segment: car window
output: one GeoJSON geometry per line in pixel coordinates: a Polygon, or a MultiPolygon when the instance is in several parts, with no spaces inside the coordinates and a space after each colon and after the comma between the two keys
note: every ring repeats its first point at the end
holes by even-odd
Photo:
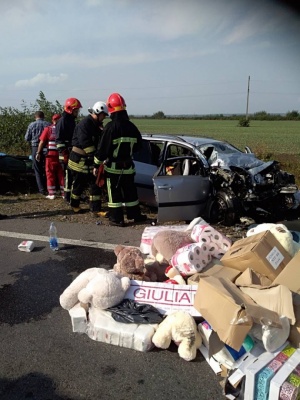
{"type": "Polygon", "coordinates": [[[193,154],[191,150],[183,146],[172,144],[171,143],[168,147],[167,154],[167,158],[175,157],[188,156],[193,156],[193,154]]]}
{"type": "Polygon", "coordinates": [[[162,160],[161,159],[162,150],[164,146],[164,142],[151,141],[143,139],[142,142],[142,149],[138,152],[133,155],[133,159],[136,161],[142,162],[143,163],[150,164],[158,166],[160,165],[162,160]]]}

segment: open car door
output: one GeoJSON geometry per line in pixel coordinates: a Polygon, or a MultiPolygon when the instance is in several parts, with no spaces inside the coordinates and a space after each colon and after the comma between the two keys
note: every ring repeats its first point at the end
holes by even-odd
{"type": "Polygon", "coordinates": [[[157,214],[157,222],[176,221],[188,221],[204,214],[207,206],[208,201],[211,195],[211,183],[208,176],[202,175],[203,167],[199,159],[192,157],[178,157],[165,160],[153,178],[154,188],[155,195],[158,209],[157,214]]]}

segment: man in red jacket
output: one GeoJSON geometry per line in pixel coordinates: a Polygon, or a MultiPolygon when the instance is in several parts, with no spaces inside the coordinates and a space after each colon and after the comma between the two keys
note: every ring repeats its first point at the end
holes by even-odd
{"type": "Polygon", "coordinates": [[[39,161],[44,147],[47,147],[46,163],[45,164],[47,185],[48,195],[46,198],[51,200],[55,199],[57,184],[59,185],[61,196],[64,197],[64,172],[61,164],[59,160],[59,154],[55,142],[56,138],[56,134],[55,130],[56,126],[56,122],[61,118],[61,114],[54,114],[52,117],[52,125],[45,128],[41,134],[37,152],[36,155],[36,160],[39,161]]]}

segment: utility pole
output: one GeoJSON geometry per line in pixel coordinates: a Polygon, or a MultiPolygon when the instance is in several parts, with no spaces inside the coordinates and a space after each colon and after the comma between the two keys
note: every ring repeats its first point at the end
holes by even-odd
{"type": "Polygon", "coordinates": [[[246,114],[246,122],[248,119],[248,114],[249,98],[250,82],[250,75],[248,78],[248,86],[247,95],[247,99],[246,114]]]}

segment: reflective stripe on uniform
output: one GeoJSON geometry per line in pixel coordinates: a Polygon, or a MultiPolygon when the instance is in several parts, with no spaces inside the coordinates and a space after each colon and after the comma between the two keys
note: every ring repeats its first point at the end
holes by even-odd
{"type": "Polygon", "coordinates": [[[136,138],[126,137],[121,137],[112,141],[113,145],[117,145],[117,146],[113,153],[113,157],[116,158],[118,157],[120,146],[123,143],[129,143],[130,145],[131,150],[130,154],[132,154],[133,146],[137,143],[137,139],[136,138]]]}
{"type": "Polygon", "coordinates": [[[92,171],[93,167],[91,165],[90,167],[86,165],[85,166],[84,159],[82,159],[77,163],[69,159],[68,162],[68,167],[72,170],[82,173],[87,174],[92,171]]]}
{"type": "Polygon", "coordinates": [[[96,151],[96,150],[95,146],[89,146],[89,147],[82,149],[86,152],[84,153],[92,153],[96,151]]]}
{"type": "Polygon", "coordinates": [[[127,207],[131,207],[139,205],[139,200],[135,200],[137,201],[129,202],[125,202],[125,206],[127,207]]]}
{"type": "Polygon", "coordinates": [[[128,168],[130,169],[116,169],[116,164],[118,163],[112,162],[110,167],[109,168],[106,164],[105,167],[105,171],[109,172],[107,173],[120,174],[131,174],[135,173],[135,168],[133,167],[128,168]]]}

